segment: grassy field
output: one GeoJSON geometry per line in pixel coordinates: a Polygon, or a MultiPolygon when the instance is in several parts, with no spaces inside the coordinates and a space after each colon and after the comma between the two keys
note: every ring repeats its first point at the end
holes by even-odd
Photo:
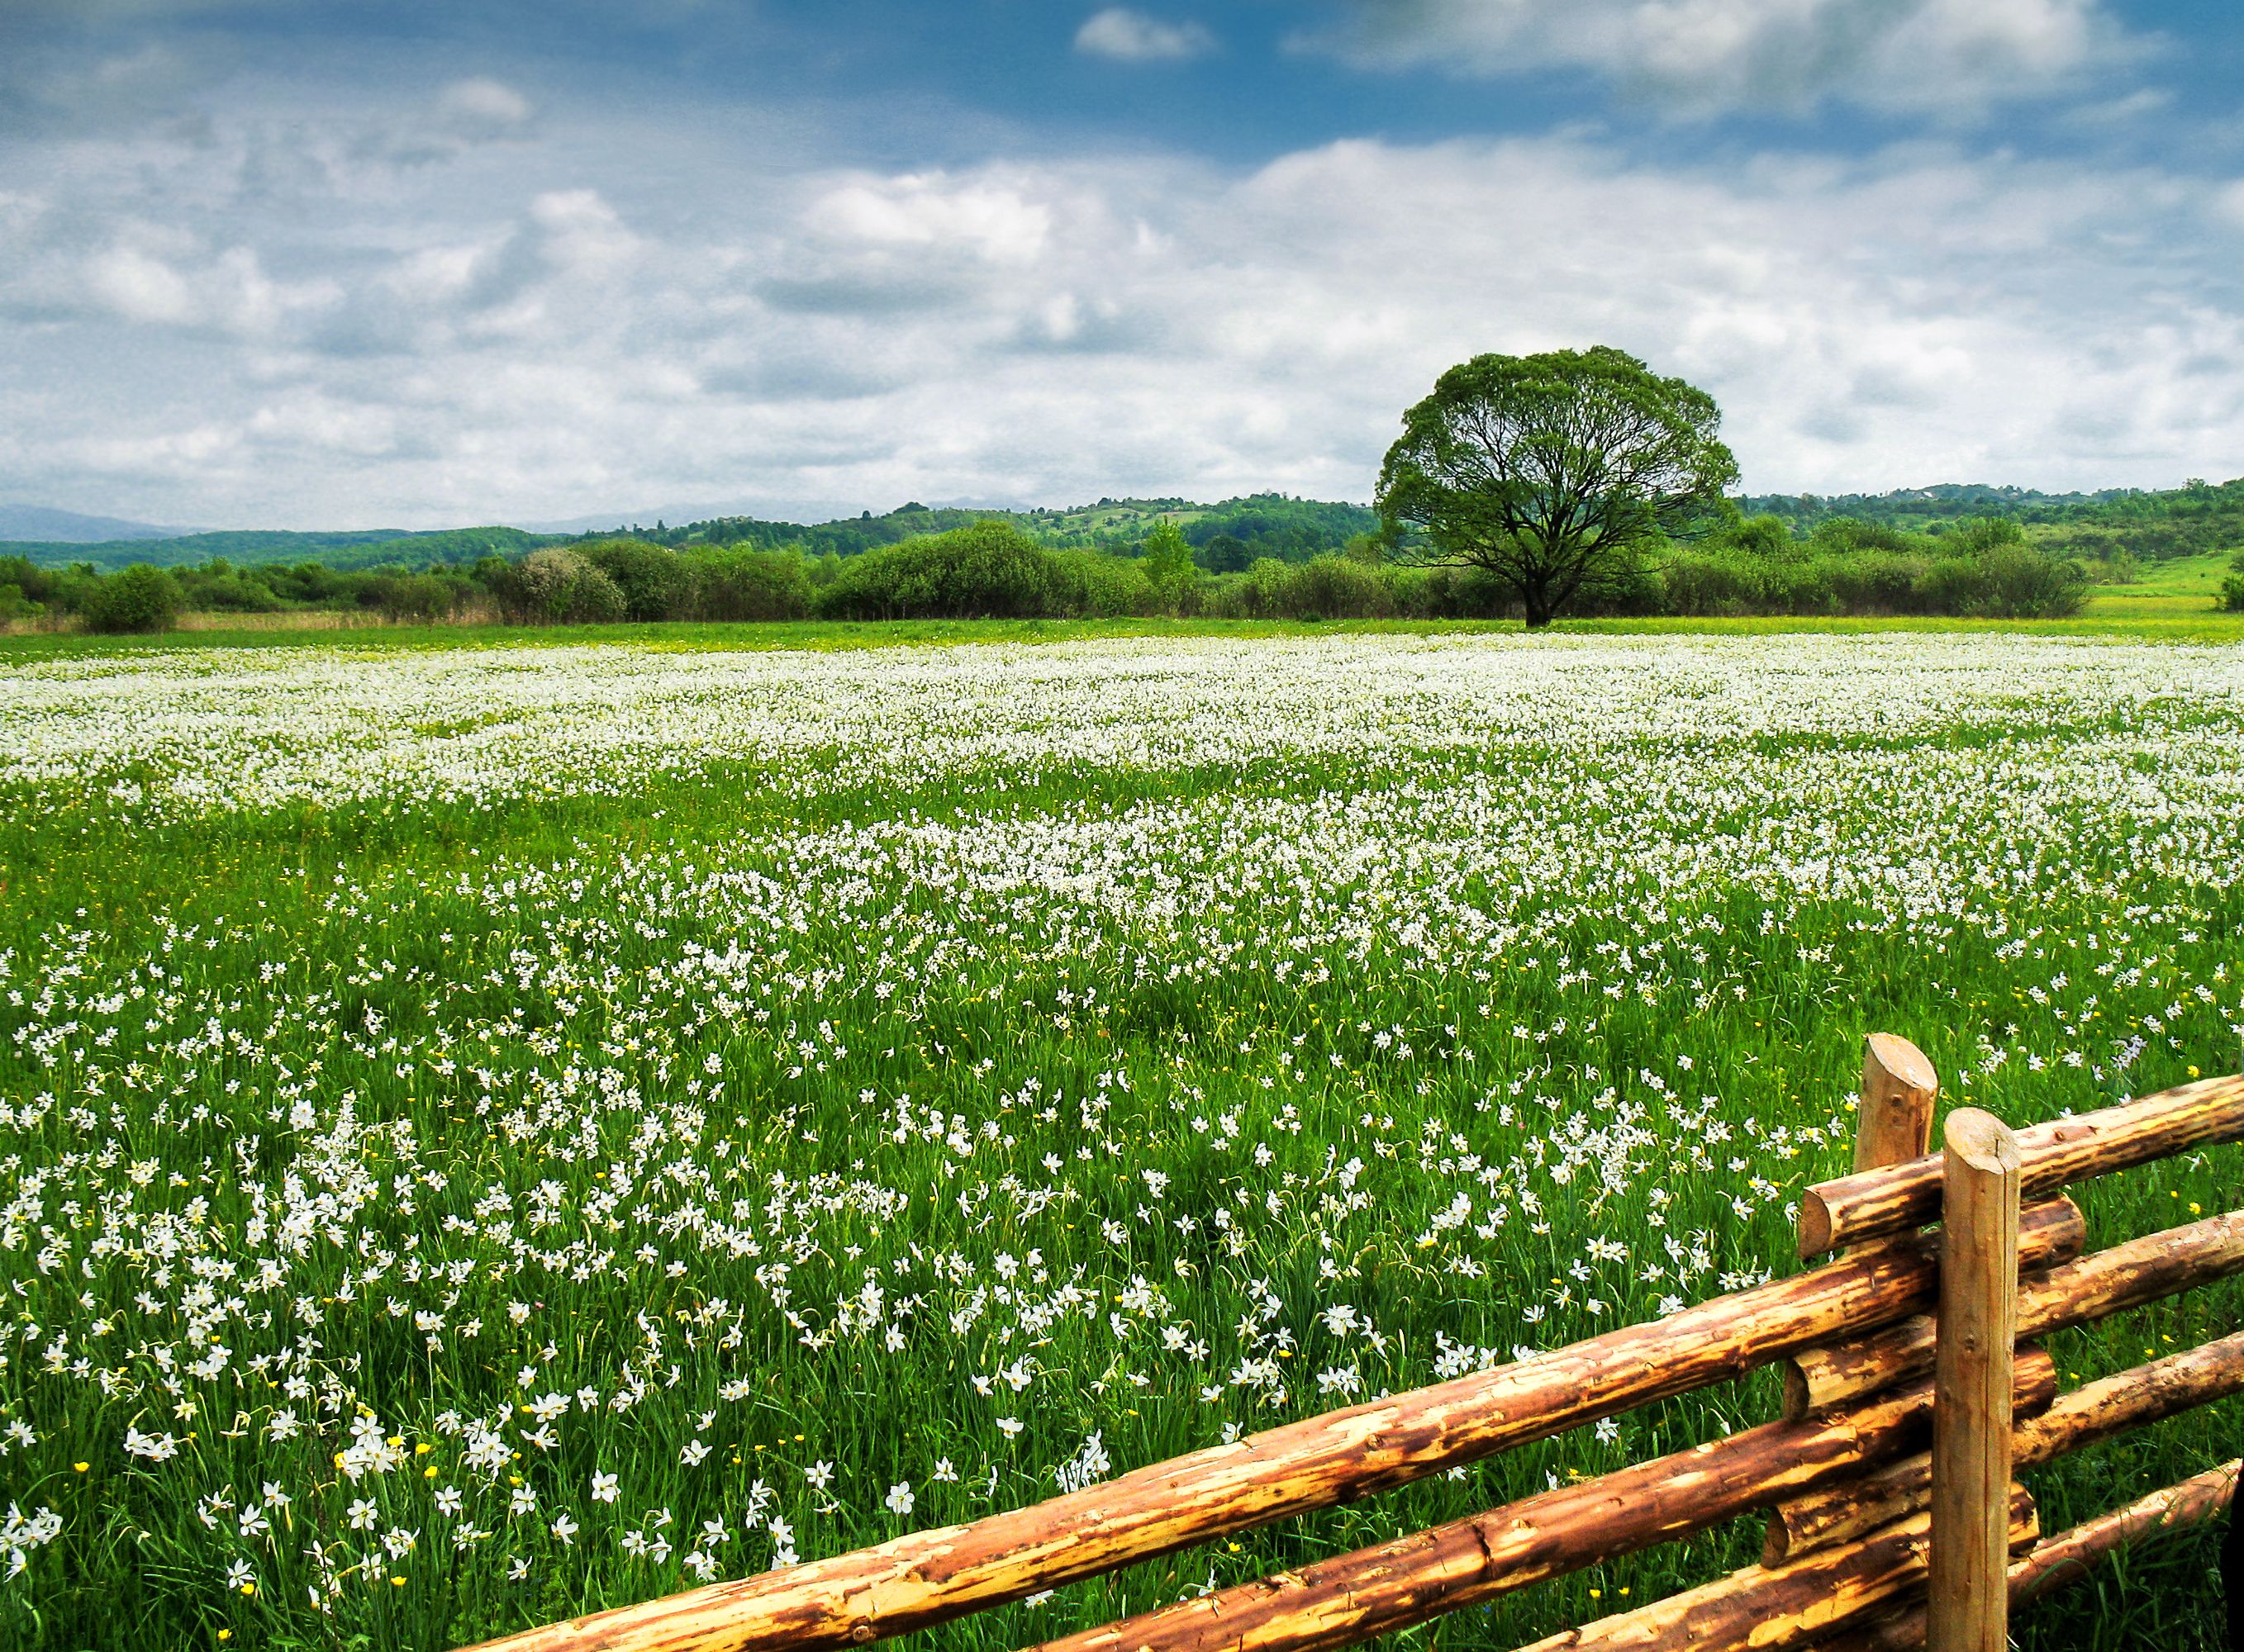
{"type": "MultiPolygon", "coordinates": [[[[2244,657],[2206,617],[2095,613],[2045,635],[1868,625],[1792,636],[1462,633],[1457,627],[655,627],[624,638],[391,632],[167,646],[12,637],[0,654],[0,1200],[16,1317],[0,1372],[6,1492],[0,1641],[30,1648],[436,1648],[1000,1508],[1274,1423],[1551,1347],[1788,1270],[1797,1189],[1846,1166],[1862,1035],[1887,1028],[1923,1043],[1958,1097],[2024,1123],[2235,1067],[2244,1022],[2244,657]]],[[[1388,1496],[1021,1606],[940,1637],[944,1647],[1010,1648],[1668,1450],[1772,1414],[1766,1373],[1388,1496]]],[[[2021,1625],[2028,1648],[2214,1648],[2221,1638],[2209,1539],[2149,1552],[2021,1625]]],[[[1404,1642],[1502,1649],[1757,1557],[1751,1522],[1512,1597],[1404,1642]]],[[[2050,1530],[2244,1450],[2244,1407],[2234,1401],[2031,1475],[2050,1530]]],[[[2087,1189],[2092,1244],[2235,1206],[2243,1153],[2221,1148],[2087,1189]]],[[[2069,1381],[2237,1328],[2244,1286],[2232,1282],[2054,1342],[2069,1381]]]]}

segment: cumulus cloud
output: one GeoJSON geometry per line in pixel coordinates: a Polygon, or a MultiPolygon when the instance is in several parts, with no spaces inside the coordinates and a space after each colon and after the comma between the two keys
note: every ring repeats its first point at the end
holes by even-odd
{"type": "Polygon", "coordinates": [[[1611,78],[1632,93],[1692,113],[1769,106],[1799,111],[1830,99],[1895,110],[1964,114],[1990,102],[2064,90],[2140,51],[2100,0],[1347,0],[1344,16],[1334,27],[1298,36],[1295,44],[1369,66],[1443,68],[1461,74],[1502,77],[1573,68],[1611,78]]]}
{"type": "Polygon", "coordinates": [[[1206,27],[1195,22],[1166,23],[1127,7],[1112,6],[1095,13],[1082,24],[1074,39],[1078,52],[1126,63],[1180,61],[1200,56],[1214,49],[1214,37],[1206,27]]]}
{"type": "Polygon", "coordinates": [[[335,153],[394,118],[366,108],[269,126],[234,114],[197,139],[21,146],[0,160],[0,338],[12,365],[0,402],[14,488],[60,505],[162,520],[318,524],[558,518],[669,500],[727,500],[777,513],[959,499],[1014,502],[1275,489],[1364,498],[1402,408],[1465,355],[1610,341],[1705,386],[1720,401],[1750,488],[1825,491],[1962,478],[2083,487],[2228,473],[2244,438],[2244,185],[2167,171],[2104,169],[1917,145],[1862,158],[1805,152],[1726,165],[1682,163],[1585,138],[1330,143],[1241,171],[1173,156],[1085,157],[889,171],[821,166],[720,131],[686,164],[635,170],[642,139],[622,126],[482,147],[446,165],[319,166],[283,192],[233,162],[266,150],[335,153]]]}

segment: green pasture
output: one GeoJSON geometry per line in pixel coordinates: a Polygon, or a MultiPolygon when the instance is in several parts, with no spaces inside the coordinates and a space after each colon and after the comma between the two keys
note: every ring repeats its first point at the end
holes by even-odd
{"type": "MultiPolygon", "coordinates": [[[[1798,1264],[1788,1240],[1798,1188],[1843,1168],[1862,1036],[1885,1028],[1921,1042],[1960,1099],[2026,1123],[2235,1067],[2244,1010],[2244,819],[2228,802],[2244,723],[2232,652],[2129,645],[2244,640],[2244,618],[2193,611],[2183,570],[2049,625],[1688,624],[1580,628],[1520,652],[1503,627],[1152,623],[389,630],[318,637],[305,675],[287,634],[10,637],[0,648],[0,1226],[16,1287],[0,1385],[6,1499],[64,1521],[0,1594],[0,1640],[26,1648],[426,1649],[691,1586],[690,1554],[732,1577],[1052,1494],[1072,1464],[1094,1478],[1446,1372],[1564,1343],[1798,1264]],[[500,787],[477,744],[544,719],[552,783],[500,787]],[[693,759],[706,725],[765,711],[802,739],[693,759]],[[1548,649],[1604,686],[1563,676],[1495,711],[1548,649]],[[760,660],[711,690],[733,650],[890,653],[760,660]],[[375,1467],[342,1456],[369,1414],[375,1467]],[[842,717],[793,698],[809,671],[842,717]],[[923,651],[995,639],[1075,649],[923,651]],[[504,705],[524,672],[557,693],[504,705]],[[477,1467],[477,1419],[503,1442],[477,1467]]],[[[1389,1495],[1065,1591],[924,1642],[992,1652],[1369,1542],[1768,1418],[1776,1390],[1767,1372],[1389,1495]]],[[[2018,1626],[2037,1652],[2223,1645],[2211,1534],[2147,1549],[2018,1626]]],[[[1479,1608],[1396,1644],[1502,1649],[1756,1559],[1751,1521],[1479,1608]]],[[[2029,1476],[2051,1531],[2244,1450],[2244,1406],[2234,1400],[2029,1476]]],[[[2218,1148],[2081,1190],[2097,1246],[2237,1205],[2244,1150],[2218,1148]]],[[[2051,1342],[2068,1385],[2239,1328],[2244,1289],[2232,1281],[2051,1342]]]]}

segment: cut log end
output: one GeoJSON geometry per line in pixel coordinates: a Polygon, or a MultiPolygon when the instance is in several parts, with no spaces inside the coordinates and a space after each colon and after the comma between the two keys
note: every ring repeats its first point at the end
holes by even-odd
{"type": "Polygon", "coordinates": [[[2024,1159],[2014,1131],[1994,1116],[1978,1109],[1962,1109],[1950,1115],[1943,1128],[1943,1141],[1948,1151],[1959,1156],[1974,1170],[1991,1176],[2016,1176],[2021,1171],[2024,1159]]]}
{"type": "Polygon", "coordinates": [[[1833,1248],[1833,1224],[1829,1207],[1821,1193],[1811,1187],[1804,1192],[1801,1200],[1798,1221],[1798,1244],[1800,1255],[1804,1258],[1812,1258],[1833,1248]]]}
{"type": "Polygon", "coordinates": [[[1865,1089],[1869,1089],[1873,1073],[1882,1086],[1896,1091],[1937,1092],[1938,1083],[1936,1070],[1928,1057],[1910,1041],[1890,1033],[1872,1033],[1865,1040],[1865,1089]]]}

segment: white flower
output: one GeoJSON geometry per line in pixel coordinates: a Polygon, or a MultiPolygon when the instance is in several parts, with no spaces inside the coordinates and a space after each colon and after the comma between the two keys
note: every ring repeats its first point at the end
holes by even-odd
{"type": "Polygon", "coordinates": [[[916,1503],[915,1495],[909,1482],[898,1482],[890,1487],[884,1500],[885,1507],[893,1514],[899,1516],[908,1516],[912,1513],[916,1503]]]}
{"type": "Polygon", "coordinates": [[[591,1495],[596,1502],[614,1503],[618,1494],[618,1480],[615,1474],[596,1471],[591,1479],[591,1495]]]}

